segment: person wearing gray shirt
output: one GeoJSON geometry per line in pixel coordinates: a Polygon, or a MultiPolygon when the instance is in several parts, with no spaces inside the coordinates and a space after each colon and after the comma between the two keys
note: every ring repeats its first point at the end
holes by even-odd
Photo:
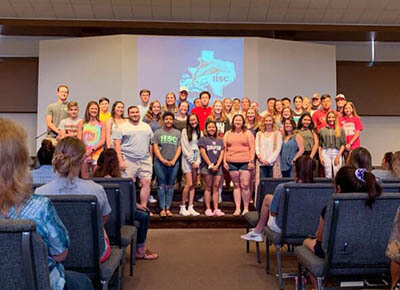
{"type": "Polygon", "coordinates": [[[57,94],[58,98],[57,102],[48,105],[46,112],[46,118],[47,132],[46,139],[49,139],[55,145],[57,141],[56,139],[60,132],[59,131],[58,127],[61,121],[61,120],[65,119],[69,117],[67,110],[67,100],[69,92],[69,88],[65,85],[60,85],[57,89],[57,94]]]}
{"type": "Polygon", "coordinates": [[[122,176],[135,179],[139,178],[141,184],[140,199],[140,204],[146,208],[149,197],[153,170],[152,153],[152,145],[151,145],[153,134],[151,127],[146,123],[140,121],[140,114],[138,106],[132,106],[128,108],[128,121],[121,124],[112,131],[112,138],[114,142],[114,146],[117,153],[121,170],[122,176]]]}
{"type": "Polygon", "coordinates": [[[170,112],[165,112],[163,115],[164,126],[156,131],[153,137],[153,149],[156,157],[154,163],[154,168],[157,178],[157,192],[159,199],[161,209],[160,216],[164,217],[173,215],[170,209],[173,197],[174,189],[174,184],[179,166],[179,157],[181,153],[181,147],[180,143],[181,139],[181,133],[177,130],[173,128],[174,118],[174,114],[170,112]]]}

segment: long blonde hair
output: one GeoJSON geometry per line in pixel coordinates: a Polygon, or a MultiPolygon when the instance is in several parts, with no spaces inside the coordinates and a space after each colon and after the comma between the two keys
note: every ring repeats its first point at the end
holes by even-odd
{"type": "Polygon", "coordinates": [[[84,156],[86,152],[85,145],[80,139],[72,137],[65,137],[59,141],[56,147],[52,162],[55,171],[61,176],[66,177],[70,180],[79,175],[79,170],[81,166],[84,156]]]}
{"type": "Polygon", "coordinates": [[[178,108],[176,102],[176,96],[174,92],[168,92],[165,96],[165,105],[163,107],[163,111],[165,112],[169,112],[167,111],[174,113],[175,115],[178,111],[178,108]],[[168,96],[171,95],[174,97],[175,101],[173,111],[168,110],[168,107],[166,103],[167,96],[168,96]]]}
{"type": "Polygon", "coordinates": [[[32,195],[32,187],[29,169],[30,159],[27,144],[27,138],[26,131],[18,124],[8,119],[0,118],[0,185],[0,211],[3,215],[7,216],[9,209],[14,206],[18,207],[32,195]]]}
{"type": "Polygon", "coordinates": [[[220,115],[220,121],[223,122],[226,120],[226,114],[225,114],[223,102],[220,100],[215,100],[212,106],[212,110],[210,116],[209,115],[209,120],[214,121],[216,121],[216,115],[214,110],[216,103],[220,103],[222,107],[222,109],[220,115]]]}
{"type": "Polygon", "coordinates": [[[390,165],[391,165],[391,169],[392,173],[393,173],[398,177],[400,177],[400,151],[398,151],[393,153],[390,165]]]}
{"type": "Polygon", "coordinates": [[[261,132],[265,132],[266,130],[265,124],[265,120],[268,118],[271,118],[273,123],[272,124],[272,129],[274,132],[276,125],[276,124],[274,116],[268,113],[264,116],[259,124],[259,130],[260,128],[261,132]]]}
{"type": "Polygon", "coordinates": [[[253,110],[255,114],[254,119],[254,125],[251,127],[255,130],[257,130],[259,126],[259,121],[258,123],[259,116],[258,111],[255,109],[249,108],[245,114],[245,117],[246,125],[249,125],[248,118],[248,112],[249,110],[253,110]]]}
{"type": "Polygon", "coordinates": [[[155,118],[158,119],[156,120],[161,126],[162,124],[162,120],[161,115],[162,117],[162,112],[161,103],[157,100],[155,100],[150,103],[149,108],[144,118],[145,119],[150,122],[154,121],[155,118]],[[155,103],[158,103],[160,106],[160,110],[159,114],[155,117],[154,114],[153,111],[153,107],[155,103]]]}
{"type": "Polygon", "coordinates": [[[329,111],[326,116],[326,123],[329,115],[332,114],[335,116],[335,126],[334,124],[335,134],[338,139],[339,138],[341,137],[341,129],[339,123],[338,117],[336,113],[337,112],[331,111],[329,111]]]}

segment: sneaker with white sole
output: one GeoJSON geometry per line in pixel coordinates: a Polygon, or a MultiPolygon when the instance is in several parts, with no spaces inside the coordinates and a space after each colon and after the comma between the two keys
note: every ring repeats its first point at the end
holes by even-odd
{"type": "Polygon", "coordinates": [[[180,209],[179,214],[183,216],[189,216],[191,213],[186,209],[186,205],[180,205],[180,209]]]}
{"type": "Polygon", "coordinates": [[[148,201],[150,203],[155,203],[158,201],[152,196],[154,195],[150,195],[148,201]]]}
{"type": "Polygon", "coordinates": [[[205,214],[205,215],[211,217],[209,216],[213,216],[213,211],[210,209],[206,209],[205,214]]]}
{"type": "Polygon", "coordinates": [[[241,238],[245,240],[258,242],[262,242],[264,241],[264,237],[262,233],[256,233],[255,231],[251,231],[244,235],[241,235],[241,238]]]}
{"type": "Polygon", "coordinates": [[[194,210],[193,205],[189,205],[188,208],[187,212],[188,211],[190,215],[195,216],[199,216],[200,214],[200,213],[194,210]]]}
{"type": "Polygon", "coordinates": [[[223,216],[226,214],[219,209],[217,209],[213,211],[213,215],[216,216],[223,216]]]}
{"type": "Polygon", "coordinates": [[[271,230],[277,233],[281,233],[281,229],[279,227],[276,223],[276,217],[270,215],[268,220],[267,225],[271,230]]]}

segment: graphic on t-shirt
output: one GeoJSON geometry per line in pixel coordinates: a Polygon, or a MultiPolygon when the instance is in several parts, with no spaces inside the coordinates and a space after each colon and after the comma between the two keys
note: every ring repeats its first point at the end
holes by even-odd
{"type": "Polygon", "coordinates": [[[198,67],[189,67],[188,69],[191,75],[183,73],[180,82],[180,86],[187,87],[190,92],[197,92],[208,91],[211,87],[212,94],[219,96],[223,96],[223,89],[235,81],[236,77],[235,66],[233,62],[223,60],[214,58],[214,51],[210,50],[202,50],[201,55],[198,59],[199,63],[198,67]]]}
{"type": "Polygon", "coordinates": [[[216,144],[215,140],[214,142],[213,140],[211,145],[207,145],[207,147],[206,145],[207,151],[212,151],[212,152],[214,155],[219,154],[217,153],[221,151],[221,146],[216,144]]]}
{"type": "Polygon", "coordinates": [[[344,123],[343,126],[344,132],[345,130],[345,135],[347,136],[354,135],[356,130],[355,125],[354,123],[350,122],[346,123],[344,123]]]}
{"type": "Polygon", "coordinates": [[[175,136],[167,135],[162,135],[161,134],[160,139],[161,144],[170,144],[177,145],[177,140],[179,139],[175,136]]]}

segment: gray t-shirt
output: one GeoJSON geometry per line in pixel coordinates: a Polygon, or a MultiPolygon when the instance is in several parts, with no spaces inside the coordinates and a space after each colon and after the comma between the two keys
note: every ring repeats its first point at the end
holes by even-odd
{"type": "Polygon", "coordinates": [[[82,120],[79,118],[77,118],[74,120],[69,117],[68,118],[61,120],[59,126],[57,127],[61,130],[65,130],[66,132],[66,134],[73,134],[74,137],[77,137],[78,133],[78,128],[79,122],[82,120]]]}
{"type": "Polygon", "coordinates": [[[139,122],[138,125],[133,125],[129,120],[113,128],[112,135],[112,139],[121,140],[121,151],[122,155],[135,159],[147,159],[150,155],[149,148],[151,141],[153,137],[153,133],[151,128],[148,124],[143,122],[139,122]]]}
{"type": "Polygon", "coordinates": [[[180,144],[181,139],[181,135],[180,131],[174,128],[173,127],[170,131],[166,131],[163,127],[155,131],[153,138],[153,144],[157,144],[159,148],[161,154],[164,159],[168,160],[172,160],[174,157],[176,153],[177,149],[180,144]]]}
{"type": "MultiPolygon", "coordinates": [[[[56,103],[49,104],[46,111],[46,116],[51,115],[52,117],[52,123],[58,128],[61,121],[61,120],[65,119],[69,117],[67,110],[67,106],[68,102],[63,103],[55,102],[56,103]]],[[[57,135],[54,131],[50,130],[48,134],[48,136],[52,137],[56,137],[57,135]]]]}
{"type": "Polygon", "coordinates": [[[140,116],[140,121],[143,121],[143,119],[149,109],[150,105],[150,101],[147,106],[138,105],[140,116]]]}
{"type": "Polygon", "coordinates": [[[79,177],[73,178],[71,182],[67,178],[57,175],[51,182],[44,185],[40,187],[35,190],[35,194],[44,195],[93,195],[97,197],[98,202],[99,206],[102,216],[106,216],[110,214],[111,208],[109,203],[104,189],[101,185],[97,184],[91,180],[86,180],[78,178],[79,177]]]}

